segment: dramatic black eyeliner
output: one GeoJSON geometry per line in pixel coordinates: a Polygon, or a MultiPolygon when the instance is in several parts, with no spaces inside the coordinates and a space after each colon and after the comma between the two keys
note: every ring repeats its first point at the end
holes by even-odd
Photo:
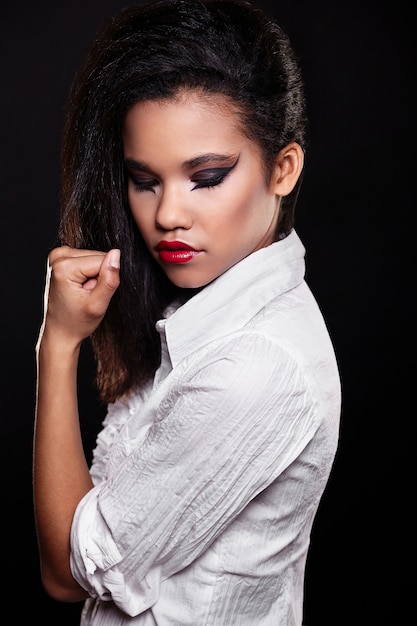
{"type": "Polygon", "coordinates": [[[208,168],[200,171],[195,174],[192,180],[195,184],[192,190],[198,189],[217,186],[221,184],[225,179],[230,172],[235,168],[239,160],[240,159],[236,159],[235,163],[231,166],[226,167],[208,168]],[[206,178],[203,177],[208,174],[210,174],[210,176],[206,178]]]}

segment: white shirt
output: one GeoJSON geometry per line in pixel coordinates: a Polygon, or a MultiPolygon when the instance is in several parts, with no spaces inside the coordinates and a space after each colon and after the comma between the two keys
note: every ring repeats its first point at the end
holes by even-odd
{"type": "Polygon", "coordinates": [[[340,383],[334,351],[322,315],[304,279],[304,247],[294,230],[288,237],[246,257],[157,324],[161,339],[162,361],[153,381],[129,398],[110,406],[97,442],[91,472],[95,486],[81,501],[74,516],[71,539],[71,565],[74,577],[91,595],[83,610],[82,625],[121,626],[301,626],[304,576],[312,523],[333,463],[338,440],[340,409],[340,383]]]}

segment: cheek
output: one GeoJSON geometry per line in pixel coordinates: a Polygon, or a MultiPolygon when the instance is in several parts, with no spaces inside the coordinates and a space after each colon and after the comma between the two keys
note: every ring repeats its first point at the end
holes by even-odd
{"type": "Polygon", "coordinates": [[[259,185],[255,186],[243,183],[239,186],[238,191],[231,192],[226,200],[226,205],[228,209],[227,214],[227,221],[237,224],[251,223],[259,221],[260,208],[265,200],[265,188],[259,185]]]}
{"type": "Polygon", "coordinates": [[[138,201],[137,194],[132,193],[128,192],[128,201],[130,210],[134,220],[138,228],[142,232],[146,227],[146,218],[147,212],[144,210],[143,203],[138,201]]]}
{"type": "Polygon", "coordinates": [[[132,216],[137,228],[141,235],[145,243],[148,245],[150,240],[150,226],[146,222],[143,217],[143,212],[136,211],[131,209],[132,216]]]}

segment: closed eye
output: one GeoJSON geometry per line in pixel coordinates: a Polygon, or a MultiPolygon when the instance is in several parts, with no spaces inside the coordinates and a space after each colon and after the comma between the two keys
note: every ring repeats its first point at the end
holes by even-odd
{"type": "Polygon", "coordinates": [[[133,185],[135,189],[142,192],[149,191],[155,194],[155,188],[160,182],[156,179],[145,175],[141,175],[136,172],[135,173],[130,170],[128,170],[129,179],[133,185]]]}
{"type": "Polygon", "coordinates": [[[221,184],[225,180],[228,175],[235,167],[237,164],[238,158],[233,165],[228,167],[209,168],[201,170],[195,173],[192,178],[192,182],[195,184],[192,190],[215,187],[221,184]]]}

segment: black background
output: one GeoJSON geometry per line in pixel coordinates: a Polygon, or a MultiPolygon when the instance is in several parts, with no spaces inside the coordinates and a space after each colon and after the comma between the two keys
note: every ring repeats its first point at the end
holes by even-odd
{"type": "MultiPolygon", "coordinates": [[[[343,405],[340,448],[314,527],[306,577],[305,622],[308,626],[409,626],[414,619],[414,547],[415,451],[414,424],[416,412],[410,398],[414,390],[415,350],[414,338],[415,284],[411,270],[414,259],[415,108],[412,101],[415,80],[413,26],[409,2],[350,1],[259,0],[256,4],[271,11],[289,33],[304,68],[311,124],[304,182],[297,210],[297,229],[307,249],[307,279],[323,310],[337,353],[343,385],[343,405]]],[[[41,320],[45,260],[55,237],[58,218],[59,154],[65,102],[74,72],[102,20],[127,3],[120,0],[77,0],[2,3],[0,11],[0,95],[1,153],[0,157],[2,338],[1,409],[1,544],[3,588],[2,624],[77,625],[80,605],[63,605],[49,599],[41,588],[32,507],[31,468],[35,381],[34,348],[41,320]]],[[[81,363],[82,384],[80,401],[86,450],[90,451],[103,413],[91,389],[92,360],[87,346],[81,363]]]]}

